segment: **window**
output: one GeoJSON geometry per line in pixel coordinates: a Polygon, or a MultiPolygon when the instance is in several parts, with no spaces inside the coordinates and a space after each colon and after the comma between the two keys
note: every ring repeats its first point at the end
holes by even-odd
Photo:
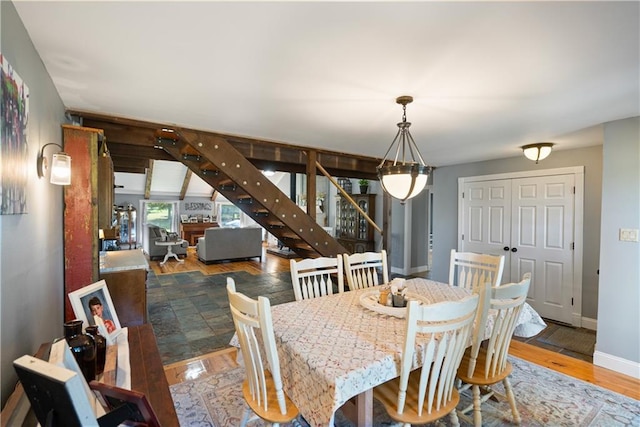
{"type": "Polygon", "coordinates": [[[144,202],[145,210],[144,208],[145,215],[144,222],[148,225],[152,224],[165,229],[171,232],[177,232],[177,222],[176,218],[177,206],[176,202],[144,202]]]}
{"type": "Polygon", "coordinates": [[[220,213],[218,218],[219,224],[223,227],[241,227],[241,210],[233,204],[222,203],[224,204],[220,204],[220,213]]]}

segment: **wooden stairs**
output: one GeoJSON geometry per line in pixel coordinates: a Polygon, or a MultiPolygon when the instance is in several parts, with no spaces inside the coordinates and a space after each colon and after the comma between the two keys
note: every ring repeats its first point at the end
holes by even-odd
{"type": "Polygon", "coordinates": [[[225,139],[202,132],[180,128],[168,129],[164,128],[156,131],[157,147],[163,149],[174,158],[182,163],[259,224],[302,258],[314,258],[320,256],[330,257],[349,252],[330,235],[310,216],[297,205],[225,139]]]}

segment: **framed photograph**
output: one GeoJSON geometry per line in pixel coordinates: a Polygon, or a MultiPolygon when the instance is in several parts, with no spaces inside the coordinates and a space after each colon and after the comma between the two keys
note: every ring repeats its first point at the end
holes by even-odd
{"type": "Polygon", "coordinates": [[[105,411],[119,411],[125,415],[125,418],[118,419],[119,422],[127,421],[137,423],[143,423],[148,427],[161,427],[160,423],[152,407],[144,394],[134,390],[129,390],[115,386],[109,385],[95,381],[91,381],[89,385],[94,392],[98,400],[104,407],[105,411]]]}
{"type": "Polygon", "coordinates": [[[115,339],[120,332],[121,326],[118,318],[111,298],[105,280],[104,279],[68,294],[70,301],[76,317],[84,321],[84,327],[91,325],[103,326],[105,328],[101,332],[106,332],[105,338],[111,343],[115,342],[115,339]]]}
{"type": "Polygon", "coordinates": [[[105,411],[101,405],[97,405],[96,397],[89,387],[89,386],[75,358],[72,353],[68,344],[64,338],[52,344],[49,357],[49,362],[59,367],[67,369],[76,373],[80,378],[81,382],[94,413],[97,417],[104,415],[105,411]]]}
{"type": "Polygon", "coordinates": [[[82,382],[82,375],[70,370],[55,365],[28,355],[25,355],[13,361],[14,368],[23,386],[37,420],[43,426],[51,425],[73,427],[98,426],[97,418],[93,411],[82,382]]]}
{"type": "Polygon", "coordinates": [[[210,218],[208,217],[203,217],[203,223],[210,223],[210,218]]]}
{"type": "Polygon", "coordinates": [[[180,215],[181,221],[182,222],[184,223],[189,221],[189,219],[188,215],[184,214],[182,214],[180,215]]]}
{"type": "Polygon", "coordinates": [[[190,219],[189,217],[189,222],[192,223],[196,223],[198,222],[198,218],[196,217],[191,217],[190,219]]]}

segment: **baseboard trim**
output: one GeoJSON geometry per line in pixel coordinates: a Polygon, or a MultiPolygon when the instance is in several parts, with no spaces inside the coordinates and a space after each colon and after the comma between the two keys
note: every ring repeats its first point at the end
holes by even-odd
{"type": "Polygon", "coordinates": [[[411,267],[407,273],[404,268],[396,267],[390,267],[390,273],[404,275],[408,275],[425,272],[430,270],[426,264],[425,266],[411,267]]]}
{"type": "Polygon", "coordinates": [[[640,380],[640,363],[631,361],[615,356],[598,351],[595,351],[593,357],[593,365],[609,369],[640,380]]]}
{"type": "Polygon", "coordinates": [[[429,269],[428,265],[426,265],[422,266],[414,267],[410,268],[410,274],[413,274],[425,272],[429,271],[429,269]]]}
{"type": "Polygon", "coordinates": [[[581,322],[581,327],[587,329],[597,331],[597,319],[593,319],[584,317],[582,317],[581,322]]]}
{"type": "Polygon", "coordinates": [[[390,272],[394,274],[407,275],[405,272],[406,271],[402,268],[396,267],[391,267],[390,270],[390,272]]]}

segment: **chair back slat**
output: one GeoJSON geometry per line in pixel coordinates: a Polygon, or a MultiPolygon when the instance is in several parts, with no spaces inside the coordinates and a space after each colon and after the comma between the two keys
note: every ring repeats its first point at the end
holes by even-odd
{"type": "Polygon", "coordinates": [[[423,411],[429,414],[445,406],[452,398],[456,374],[470,336],[479,298],[479,295],[472,295],[460,301],[450,301],[424,306],[415,301],[409,301],[407,312],[407,332],[402,357],[398,399],[398,413],[403,413],[409,380],[416,355],[422,363],[420,370],[420,378],[417,390],[411,390],[411,394],[416,392],[418,396],[418,415],[422,415],[423,411]],[[422,354],[415,355],[417,333],[421,334],[419,344],[424,344],[422,354]]]}
{"type": "MultiPolygon", "coordinates": [[[[487,306],[487,310],[490,310],[490,316],[495,316],[494,323],[488,342],[486,350],[485,376],[494,376],[499,374],[506,368],[508,353],[512,336],[519,316],[526,299],[531,279],[531,273],[525,273],[522,280],[518,283],[514,283],[492,288],[490,302],[487,306]]],[[[482,330],[486,327],[486,323],[475,325],[482,330]]],[[[474,371],[470,371],[468,375],[472,375],[474,371]]]]}
{"type": "Polygon", "coordinates": [[[227,278],[227,290],[230,308],[240,345],[240,349],[245,363],[246,378],[250,388],[251,396],[258,405],[266,411],[270,410],[267,392],[267,378],[271,377],[278,397],[277,402],[281,414],[286,414],[287,410],[281,378],[279,361],[275,343],[269,299],[261,296],[254,300],[236,291],[235,283],[232,278],[227,278]],[[268,363],[264,364],[263,353],[266,357],[268,363]],[[266,372],[267,366],[270,373],[266,372]]]}
{"type": "Polygon", "coordinates": [[[342,255],[338,255],[334,258],[324,257],[304,259],[299,261],[292,259],[290,261],[290,267],[293,290],[296,301],[330,295],[334,293],[333,287],[335,282],[337,285],[338,293],[344,292],[344,279],[342,255]]]}
{"type": "Polygon", "coordinates": [[[362,289],[383,284],[389,282],[387,260],[387,255],[385,249],[378,253],[374,252],[355,253],[351,255],[347,254],[344,255],[344,268],[347,279],[347,283],[350,290],[362,289]]]}
{"type": "Polygon", "coordinates": [[[453,286],[458,286],[468,289],[473,292],[478,292],[479,287],[486,282],[490,282],[492,287],[499,286],[501,281],[504,267],[504,255],[497,256],[468,252],[458,252],[452,249],[450,259],[449,284],[453,286]]]}

